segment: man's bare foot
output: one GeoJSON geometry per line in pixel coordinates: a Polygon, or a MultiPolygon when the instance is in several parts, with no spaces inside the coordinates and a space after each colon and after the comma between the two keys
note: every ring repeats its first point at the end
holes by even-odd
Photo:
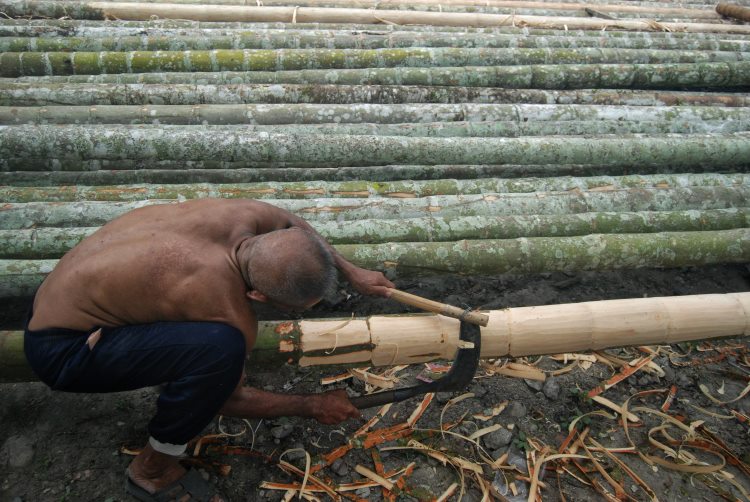
{"type": "MultiPolygon", "coordinates": [[[[178,457],[168,455],[155,451],[151,445],[147,444],[140,454],[132,461],[128,469],[129,478],[133,483],[150,494],[157,493],[184,478],[187,471],[179,463],[178,457]]],[[[177,502],[186,502],[196,499],[184,493],[177,502]]],[[[214,495],[209,502],[226,502],[218,495],[214,495]]]]}

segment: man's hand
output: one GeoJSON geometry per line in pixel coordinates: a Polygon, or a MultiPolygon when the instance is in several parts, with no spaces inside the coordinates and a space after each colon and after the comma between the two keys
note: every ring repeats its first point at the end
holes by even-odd
{"type": "Polygon", "coordinates": [[[352,405],[347,396],[346,391],[342,390],[335,390],[320,394],[309,396],[311,403],[311,416],[323,424],[330,425],[337,424],[351,418],[361,418],[361,414],[359,410],[352,405]]]}
{"type": "Polygon", "coordinates": [[[363,269],[358,267],[355,267],[348,272],[347,278],[354,288],[361,293],[365,295],[381,296],[385,297],[389,297],[389,288],[395,288],[395,285],[390,281],[380,272],[363,269]]]}

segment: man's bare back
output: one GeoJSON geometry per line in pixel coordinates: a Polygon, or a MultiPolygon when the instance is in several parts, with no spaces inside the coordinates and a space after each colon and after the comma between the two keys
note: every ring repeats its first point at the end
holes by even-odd
{"type": "Polygon", "coordinates": [[[265,218],[268,206],[253,201],[203,199],[183,203],[151,206],[135,210],[107,224],[65,256],[43,284],[36,297],[33,317],[29,326],[33,330],[55,327],[87,331],[99,326],[117,326],[149,323],[159,321],[214,321],[227,323],[243,331],[246,337],[254,335],[254,316],[245,295],[247,289],[239,269],[235,254],[237,246],[245,239],[259,232],[259,222],[265,218]]]}

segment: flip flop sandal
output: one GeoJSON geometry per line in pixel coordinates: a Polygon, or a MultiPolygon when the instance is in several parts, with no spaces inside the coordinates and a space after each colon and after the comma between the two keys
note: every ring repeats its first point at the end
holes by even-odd
{"type": "Polygon", "coordinates": [[[189,502],[209,502],[213,496],[219,496],[222,500],[227,501],[228,499],[214,489],[203,478],[197,470],[189,469],[183,477],[159,491],[152,494],[136,484],[129,476],[126,476],[126,483],[125,487],[126,491],[137,499],[142,502],[164,502],[180,500],[182,497],[189,496],[189,502]]]}

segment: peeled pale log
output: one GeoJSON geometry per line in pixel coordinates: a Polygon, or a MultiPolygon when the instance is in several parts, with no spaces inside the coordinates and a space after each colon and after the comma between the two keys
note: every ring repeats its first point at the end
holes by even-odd
{"type": "MultiPolygon", "coordinates": [[[[612,166],[594,164],[512,165],[403,165],[318,168],[270,168],[258,169],[238,167],[231,162],[208,163],[162,162],[157,166],[139,162],[126,166],[127,162],[119,161],[112,166],[97,162],[96,171],[67,172],[63,171],[26,171],[0,172],[0,184],[20,186],[141,184],[146,183],[176,184],[181,183],[232,183],[310,181],[345,181],[366,179],[371,181],[428,180],[451,178],[462,179],[474,179],[486,177],[500,177],[513,178],[535,176],[581,176],[626,175],[634,170],[628,165],[612,166]]],[[[711,172],[716,170],[709,165],[673,168],[669,165],[638,166],[639,173],[672,174],[690,172],[711,172]]]]}
{"type": "MultiPolygon", "coordinates": [[[[401,85],[422,85],[480,87],[500,87],[520,89],[579,89],[600,88],[671,89],[676,88],[737,87],[747,86],[750,78],[750,62],[739,62],[727,63],[625,64],[590,64],[499,66],[409,68],[402,67],[357,69],[234,72],[227,75],[211,73],[206,80],[203,75],[192,73],[167,77],[161,73],[152,77],[138,75],[133,81],[147,83],[164,83],[165,79],[172,82],[284,84],[401,85]],[[210,80],[218,76],[222,81],[210,80]]],[[[80,75],[70,81],[82,80],[93,82],[121,81],[130,82],[126,77],[107,75],[100,79],[91,79],[80,75]]],[[[25,70],[19,66],[10,64],[3,71],[15,75],[25,70]]],[[[12,62],[19,63],[21,58],[15,58],[12,62]]]]}
{"type": "MultiPolygon", "coordinates": [[[[721,294],[627,299],[515,308],[489,311],[490,320],[487,327],[481,328],[483,358],[516,357],[595,350],[634,345],[659,345],[749,335],[750,313],[750,293],[721,294]]],[[[260,322],[255,348],[249,354],[249,368],[275,369],[289,362],[304,366],[379,366],[422,363],[437,359],[453,359],[458,345],[458,321],[446,317],[433,315],[395,315],[343,320],[317,319],[297,321],[260,322]]],[[[23,356],[23,333],[18,331],[0,331],[0,382],[27,381],[37,380],[23,356]]]]}
{"type": "MultiPolygon", "coordinates": [[[[635,5],[560,2],[500,0],[467,0],[446,2],[438,0],[421,0],[405,2],[401,0],[296,0],[293,4],[303,7],[318,7],[331,8],[342,7],[372,9],[418,10],[446,12],[470,12],[489,13],[504,9],[511,13],[519,14],[537,11],[551,12],[553,16],[555,11],[565,11],[567,15],[578,13],[585,15],[585,8],[593,8],[602,12],[617,13],[624,16],[671,17],[694,19],[719,19],[718,15],[710,10],[691,8],[676,8],[635,5]]],[[[246,0],[170,0],[169,3],[178,4],[241,5],[247,5],[246,0]]],[[[263,0],[263,6],[290,6],[289,0],[263,0]]],[[[160,3],[160,0],[146,0],[142,3],[160,3]]],[[[127,2],[140,0],[119,0],[127,2]]]]}
{"type": "Polygon", "coordinates": [[[460,195],[494,193],[525,193],[582,190],[610,191],[627,188],[653,188],[664,189],[678,187],[750,187],[750,174],[725,175],[712,173],[708,174],[610,176],[585,178],[559,177],[520,179],[487,178],[472,180],[443,179],[439,180],[377,182],[359,180],[342,182],[309,181],[305,182],[267,183],[203,184],[132,185],[109,186],[33,187],[0,186],[0,199],[7,203],[44,202],[106,201],[133,201],[153,199],[237,198],[250,199],[315,199],[323,197],[332,198],[372,198],[387,197],[399,199],[425,197],[439,195],[460,195]]]}
{"type": "Polygon", "coordinates": [[[0,126],[0,165],[12,170],[27,170],[37,165],[40,159],[70,160],[72,169],[83,159],[99,159],[244,160],[249,168],[255,164],[277,163],[326,167],[408,163],[439,164],[553,164],[668,164],[673,166],[720,165],[724,168],[747,165],[750,154],[750,137],[747,133],[696,135],[565,137],[481,138],[418,138],[375,136],[291,136],[270,134],[248,137],[241,130],[212,132],[208,130],[177,131],[173,130],[123,128],[107,130],[86,127],[22,126],[0,126]]]}
{"type": "MultiPolygon", "coordinates": [[[[446,242],[462,240],[495,239],[513,239],[523,237],[565,237],[598,233],[613,234],[724,230],[750,226],[750,208],[739,209],[642,212],[606,212],[563,215],[477,216],[448,218],[440,217],[407,218],[391,220],[354,220],[343,225],[339,222],[311,222],[314,228],[331,244],[374,244],[390,242],[446,242]]],[[[59,258],[86,237],[92,234],[98,227],[77,228],[41,228],[25,230],[0,230],[0,259],[40,259],[59,258]]]]}
{"type": "Polygon", "coordinates": [[[460,37],[452,33],[377,32],[356,34],[349,31],[332,31],[310,30],[303,31],[275,30],[246,31],[228,35],[196,32],[185,35],[163,35],[151,34],[147,36],[127,35],[48,37],[0,37],[0,52],[87,52],[110,51],[152,51],[159,50],[172,51],[226,49],[370,49],[423,47],[486,48],[605,48],[695,50],[722,51],[747,51],[750,45],[746,40],[697,39],[576,37],[560,36],[523,36],[507,34],[464,34],[460,37]]]}
{"type": "MultiPolygon", "coordinates": [[[[221,83],[234,80],[233,74],[222,73],[210,74],[173,74],[101,75],[95,76],[102,83],[88,83],[72,81],[78,77],[30,77],[21,82],[14,79],[0,79],[0,105],[12,106],[12,109],[0,108],[0,123],[14,124],[31,123],[68,123],[74,120],[83,123],[111,123],[126,120],[116,118],[124,115],[123,110],[113,116],[92,105],[193,105],[199,113],[206,105],[271,103],[276,104],[320,103],[341,104],[363,103],[376,104],[460,103],[509,104],[577,104],[655,106],[750,106],[750,97],[740,93],[658,92],[622,89],[616,90],[570,90],[550,91],[544,90],[446,86],[342,85],[326,84],[231,84],[221,83]],[[133,83],[142,77],[154,77],[167,83],[133,83]],[[69,106],[89,106],[86,114],[69,106]],[[120,77],[132,77],[127,83],[118,83],[120,77]],[[193,83],[168,83],[191,79],[193,83]],[[217,83],[198,83],[204,81],[217,83]],[[24,108],[34,106],[43,108],[24,108]]],[[[158,109],[146,108],[147,113],[127,114],[128,123],[147,123],[151,112],[158,109]]],[[[160,116],[160,124],[166,119],[160,116]]]]}
{"type": "Polygon", "coordinates": [[[742,21],[750,22],[750,8],[740,5],[736,4],[732,4],[724,2],[719,2],[716,6],[716,12],[720,15],[733,18],[742,21]]]}
{"type": "Polygon", "coordinates": [[[81,19],[105,19],[148,20],[154,17],[170,19],[187,19],[201,21],[286,22],[360,23],[365,24],[428,24],[436,26],[511,26],[521,25],[533,27],[599,30],[612,29],[644,31],[674,31],[736,33],[750,33],[750,27],[704,23],[657,23],[653,21],[589,19],[576,17],[512,16],[500,14],[481,14],[434,12],[413,12],[392,10],[298,7],[261,7],[251,6],[158,4],[115,2],[53,2],[46,0],[2,0],[0,6],[9,16],[22,17],[27,16],[59,18],[65,16],[81,19]]]}
{"type": "Polygon", "coordinates": [[[321,30],[387,32],[407,31],[417,33],[505,34],[580,37],[591,36],[605,38],[655,38],[678,39],[743,39],[742,35],[732,34],[665,32],[612,31],[570,29],[563,31],[550,28],[539,28],[524,26],[460,27],[424,25],[406,25],[339,23],[282,23],[205,22],[182,19],[151,19],[147,21],[109,20],[89,20],[63,18],[59,19],[5,19],[0,26],[0,36],[82,36],[91,37],[133,35],[141,35],[145,29],[150,33],[166,36],[184,34],[194,34],[198,36],[229,35],[239,32],[267,30],[284,30],[288,31],[321,30]]]}
{"type": "Polygon", "coordinates": [[[359,49],[289,49],[267,50],[255,49],[229,50],[94,52],[0,52],[0,75],[5,77],[113,73],[132,73],[173,71],[177,72],[242,71],[281,71],[315,69],[352,69],[406,67],[441,67],[564,64],[610,64],[615,63],[632,64],[709,63],[747,61],[750,57],[746,53],[723,51],[690,51],[593,48],[571,49],[547,48],[543,49],[439,48],[359,49]]]}
{"type": "MultiPolygon", "coordinates": [[[[458,136],[476,135],[483,136],[502,135],[504,124],[492,126],[483,122],[513,122],[524,128],[534,128],[534,122],[545,121],[572,122],[600,121],[615,122],[658,122],[657,127],[668,129],[664,124],[677,122],[687,126],[712,121],[745,123],[750,115],[750,107],[704,107],[688,106],[666,107],[627,106],[522,104],[372,104],[366,103],[344,104],[275,104],[159,105],[57,106],[46,106],[42,109],[31,107],[20,107],[16,101],[17,91],[44,94],[49,89],[42,85],[33,90],[33,84],[11,87],[6,91],[0,83],[0,101],[15,105],[0,107],[0,124],[15,125],[40,123],[47,124],[71,124],[71,134],[81,127],[77,124],[154,124],[160,126],[171,125],[290,125],[286,129],[270,128],[242,129],[243,134],[263,131],[280,134],[313,134],[319,129],[321,134],[348,134],[367,135],[368,127],[381,124],[394,124],[405,125],[411,123],[440,123],[461,122],[464,127],[483,127],[496,133],[454,134],[458,136]],[[302,124],[329,124],[327,128],[305,128],[302,124]],[[357,128],[350,125],[364,122],[369,125],[357,128]]],[[[431,136],[426,127],[414,133],[399,134],[397,127],[372,131],[374,135],[393,135],[431,136]]],[[[171,128],[164,129],[178,133],[219,131],[219,128],[171,128]]],[[[101,92],[117,93],[118,87],[98,86],[101,92]]],[[[615,132],[603,126],[599,133],[592,130],[591,134],[606,134],[615,132]]],[[[62,90],[67,95],[75,95],[77,86],[71,86],[69,90],[62,90]]],[[[713,131],[733,132],[719,127],[713,131]]],[[[433,124],[430,129],[439,129],[441,124],[433,124]]],[[[65,128],[53,128],[62,134],[65,128]]],[[[54,88],[50,97],[54,100],[54,88]]],[[[179,92],[178,86],[173,92],[179,92]]]]}
{"type": "MultiPolygon", "coordinates": [[[[461,274],[539,273],[549,271],[573,271],[633,268],[666,268],[728,263],[741,263],[750,261],[750,228],[697,232],[668,232],[641,234],[595,234],[579,237],[545,237],[499,240],[495,239],[451,242],[407,243],[394,243],[367,245],[355,244],[336,245],[337,251],[354,264],[369,269],[386,271],[399,277],[416,275],[461,274]]],[[[56,264],[56,260],[0,260],[0,298],[30,296],[56,264]]]]}

